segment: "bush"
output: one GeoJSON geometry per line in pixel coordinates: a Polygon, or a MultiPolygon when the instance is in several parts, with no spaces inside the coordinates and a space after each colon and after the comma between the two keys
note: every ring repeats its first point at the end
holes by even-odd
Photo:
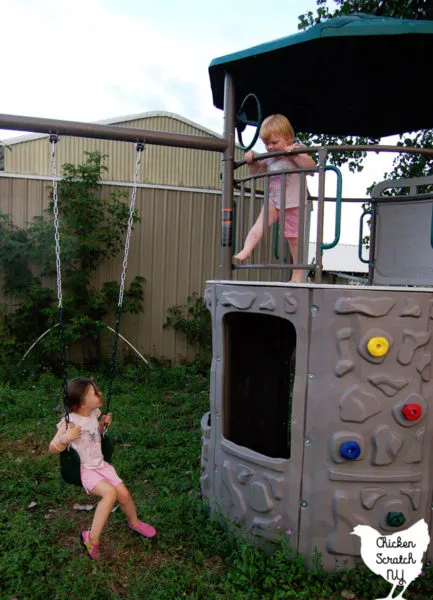
{"type": "MultiPolygon", "coordinates": [[[[102,162],[106,157],[97,152],[85,153],[85,161],[80,165],[63,164],[65,176],[58,184],[58,205],[61,224],[60,236],[62,269],[64,328],[65,343],[70,348],[79,343],[82,360],[102,364],[101,333],[105,329],[104,318],[116,311],[120,283],[113,281],[105,282],[100,289],[94,289],[93,282],[96,271],[103,262],[116,256],[122,251],[124,235],[128,226],[129,211],[124,192],[112,192],[107,200],[102,197],[100,180],[105,167],[102,162]]],[[[48,210],[25,228],[15,227],[9,215],[0,215],[0,267],[3,293],[12,299],[12,305],[0,308],[0,366],[4,377],[12,378],[14,369],[32,342],[49,329],[51,333],[38,344],[38,364],[54,366],[59,363],[60,329],[56,327],[59,320],[57,296],[53,289],[44,287],[41,282],[42,276],[55,281],[56,273],[55,247],[53,232],[53,201],[48,210]]],[[[122,311],[136,313],[142,310],[144,278],[136,276],[125,291],[122,311]]],[[[134,214],[134,223],[139,218],[134,214]]]]}
{"type": "Polygon", "coordinates": [[[212,329],[211,316],[204,303],[204,299],[195,292],[190,296],[188,296],[186,305],[174,305],[167,310],[168,315],[163,328],[171,328],[185,335],[187,343],[193,347],[195,351],[195,360],[209,368],[212,357],[212,329]]]}

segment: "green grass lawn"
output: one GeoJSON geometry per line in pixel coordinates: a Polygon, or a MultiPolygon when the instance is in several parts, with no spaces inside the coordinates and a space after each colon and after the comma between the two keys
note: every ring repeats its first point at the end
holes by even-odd
{"type": "MultiPolygon", "coordinates": [[[[289,554],[283,540],[273,554],[267,554],[244,539],[234,537],[228,528],[209,518],[199,494],[199,459],[201,447],[200,419],[209,406],[208,379],[191,368],[179,365],[146,370],[128,367],[116,378],[112,402],[113,424],[111,431],[117,443],[113,464],[133,495],[140,517],[157,527],[158,537],[150,542],[127,529],[120,509],[112,513],[101,542],[101,560],[92,562],[80,544],[80,531],[90,525],[93,512],[75,510],[73,505],[95,505],[95,499],[77,487],[64,484],[59,475],[58,457],[50,455],[47,449],[60,416],[56,411],[60,381],[50,374],[31,378],[17,388],[0,384],[0,600],[99,600],[136,599],[169,600],[173,598],[242,600],[323,599],[353,598],[370,599],[388,594],[390,586],[365,569],[328,575],[319,568],[305,570],[302,557],[289,554]]],[[[425,600],[433,598],[433,575],[431,567],[425,567],[425,574],[411,585],[405,597],[425,600]]],[[[97,382],[105,389],[105,380],[93,372],[97,382]]]]}

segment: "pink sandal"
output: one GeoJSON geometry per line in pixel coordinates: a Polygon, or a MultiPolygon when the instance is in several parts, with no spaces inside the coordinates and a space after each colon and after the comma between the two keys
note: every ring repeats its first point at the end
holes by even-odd
{"type": "Polygon", "coordinates": [[[145,537],[150,539],[156,536],[156,529],[152,526],[148,524],[138,520],[137,525],[133,527],[128,521],[127,523],[129,528],[139,533],[145,537]]]}
{"type": "Polygon", "coordinates": [[[90,531],[86,530],[85,530],[81,532],[81,539],[89,554],[92,559],[96,559],[99,558],[99,552],[100,544],[96,544],[91,542],[90,537],[90,531]]]}

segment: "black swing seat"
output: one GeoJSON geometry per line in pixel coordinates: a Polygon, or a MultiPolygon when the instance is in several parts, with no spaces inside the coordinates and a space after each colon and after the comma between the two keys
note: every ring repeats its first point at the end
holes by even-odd
{"type": "MultiPolygon", "coordinates": [[[[82,486],[80,470],[81,466],[80,458],[76,450],[70,446],[60,453],[60,467],[62,479],[67,483],[79,486],[82,486]]],[[[112,457],[114,450],[114,442],[111,437],[104,433],[101,436],[101,449],[105,461],[111,464],[112,462],[112,457]]]]}

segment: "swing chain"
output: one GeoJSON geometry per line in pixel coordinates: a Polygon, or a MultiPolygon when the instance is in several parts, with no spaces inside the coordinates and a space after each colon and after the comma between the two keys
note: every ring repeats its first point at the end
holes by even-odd
{"type": "MultiPolygon", "coordinates": [[[[67,374],[66,351],[62,294],[61,264],[60,243],[60,225],[58,203],[57,178],[56,165],[56,155],[55,150],[58,139],[58,134],[50,133],[51,153],[51,164],[53,188],[52,194],[53,204],[55,239],[56,269],[57,293],[59,314],[60,336],[61,360],[63,375],[63,392],[66,424],[68,425],[69,421],[69,412],[67,402],[68,395],[67,386],[67,374]]],[[[122,267],[119,290],[119,295],[116,313],[116,320],[112,351],[110,375],[108,385],[106,408],[106,413],[108,413],[112,394],[112,386],[115,369],[121,313],[123,301],[128,259],[134,216],[137,190],[139,169],[141,162],[142,153],[145,147],[144,142],[137,142],[136,147],[137,156],[130,203],[127,229],[122,267]]]]}
{"type": "Polygon", "coordinates": [[[130,202],[128,223],[126,236],[122,269],[120,280],[120,285],[118,301],[118,306],[122,307],[125,284],[128,259],[129,250],[132,231],[135,208],[137,189],[139,168],[141,163],[141,158],[144,147],[144,143],[138,143],[136,146],[137,155],[133,183],[133,188],[130,202]]]}
{"type": "Polygon", "coordinates": [[[136,143],[136,162],[131,196],[129,208],[129,216],[124,250],[124,254],[120,279],[119,295],[116,313],[116,319],[112,350],[111,362],[106,405],[106,413],[108,413],[112,394],[112,385],[115,371],[120,322],[122,309],[129,252],[134,216],[138,182],[138,174],[142,156],[145,146],[143,142],[136,143]]]}
{"type": "Polygon", "coordinates": [[[58,135],[52,132],[49,139],[51,144],[51,153],[52,191],[53,209],[54,219],[54,229],[56,264],[56,277],[59,319],[60,333],[60,344],[61,364],[63,376],[63,394],[65,413],[65,419],[67,426],[69,422],[69,415],[67,399],[68,398],[67,377],[66,350],[62,294],[61,262],[60,243],[60,227],[58,203],[57,177],[56,162],[56,144],[58,140],[58,135]]]}
{"type": "Polygon", "coordinates": [[[56,153],[55,151],[58,138],[57,134],[50,134],[51,152],[51,163],[52,181],[53,187],[52,191],[53,209],[54,217],[55,243],[57,286],[57,293],[59,310],[62,306],[62,287],[61,268],[60,245],[60,236],[59,231],[60,227],[59,220],[58,199],[57,182],[56,159],[56,153]]]}

